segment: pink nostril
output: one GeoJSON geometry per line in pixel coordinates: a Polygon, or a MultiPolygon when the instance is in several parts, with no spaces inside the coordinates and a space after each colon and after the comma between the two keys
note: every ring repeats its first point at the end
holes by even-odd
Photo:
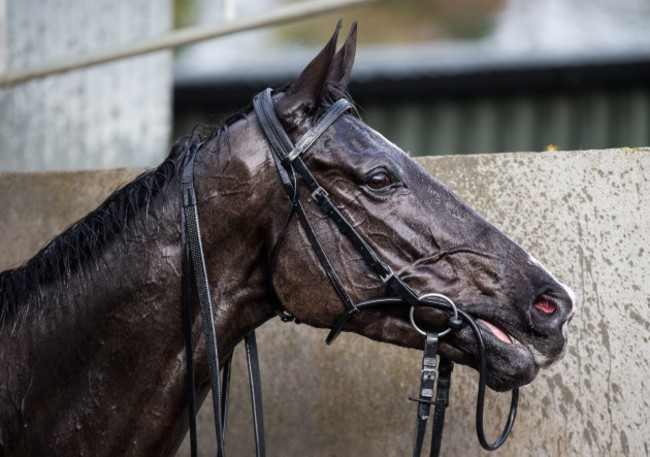
{"type": "Polygon", "coordinates": [[[533,304],[534,307],[547,314],[551,314],[555,312],[557,308],[557,304],[553,300],[543,296],[544,295],[539,295],[541,296],[537,297],[533,304]]]}

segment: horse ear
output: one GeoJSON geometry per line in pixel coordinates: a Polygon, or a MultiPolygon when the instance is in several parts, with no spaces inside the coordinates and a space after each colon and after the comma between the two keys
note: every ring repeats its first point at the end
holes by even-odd
{"type": "Polygon", "coordinates": [[[341,21],[339,20],[334,33],[330,40],[314,59],[310,62],[297,79],[288,89],[285,93],[283,97],[278,100],[275,107],[281,118],[285,118],[301,108],[311,108],[317,103],[324,87],[331,72],[331,67],[333,63],[338,35],[341,27],[341,21]]]}
{"type": "Polygon", "coordinates": [[[334,57],[327,80],[329,82],[337,84],[346,88],[349,81],[351,71],[354,63],[356,51],[357,37],[357,23],[354,22],[349,33],[348,37],[343,45],[339,50],[334,57]]]}

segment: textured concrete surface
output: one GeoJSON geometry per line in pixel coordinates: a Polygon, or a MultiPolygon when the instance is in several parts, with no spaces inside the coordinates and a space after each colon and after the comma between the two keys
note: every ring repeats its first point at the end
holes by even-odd
{"type": "MultiPolygon", "coordinates": [[[[619,150],[512,154],[422,158],[421,163],[489,220],[529,250],[559,278],[573,286],[582,297],[580,311],[569,327],[570,339],[567,356],[522,390],[520,411],[510,440],[492,456],[648,455],[650,451],[650,298],[650,234],[650,149],[619,150]]],[[[323,344],[326,332],[273,320],[261,328],[258,334],[263,382],[268,456],[401,456],[410,455],[415,407],[406,397],[416,394],[420,361],[420,353],[377,343],[344,333],[331,348],[323,344]]],[[[38,245],[98,203],[102,196],[134,174],[133,170],[31,175],[0,174],[0,201],[5,215],[0,222],[1,244],[0,267],[12,264],[34,252],[38,245]]],[[[442,447],[445,456],[474,456],[490,454],[480,449],[474,430],[476,376],[473,371],[459,366],[452,380],[452,397],[442,447]]],[[[228,443],[229,455],[255,455],[244,353],[240,347],[235,359],[228,443]]],[[[487,418],[495,436],[507,413],[509,396],[491,394],[486,402],[487,418]]],[[[202,455],[216,454],[208,401],[200,413],[202,455]]],[[[189,455],[186,443],[178,455],[189,455]]]]}
{"type": "MultiPolygon", "coordinates": [[[[171,114],[172,51],[163,51],[43,78],[0,89],[0,171],[93,169],[111,167],[152,166],[164,158],[169,142],[171,114]]],[[[170,0],[48,0],[1,0],[0,5],[0,71],[22,70],[55,61],[93,54],[100,50],[161,35],[170,30],[173,5],[170,0]]]]}
{"type": "Polygon", "coordinates": [[[67,172],[0,173],[0,206],[2,213],[0,220],[0,270],[17,266],[34,254],[50,239],[62,231],[73,222],[84,216],[98,205],[118,187],[134,178],[142,170],[134,169],[117,169],[113,170],[67,172]]]}

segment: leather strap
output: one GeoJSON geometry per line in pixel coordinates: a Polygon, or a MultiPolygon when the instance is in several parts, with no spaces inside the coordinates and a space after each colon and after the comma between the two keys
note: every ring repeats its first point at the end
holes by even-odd
{"type": "Polygon", "coordinates": [[[436,358],[438,339],[438,333],[426,333],[423,354],[421,377],[420,390],[418,398],[409,398],[409,400],[416,401],[418,405],[416,421],[416,427],[414,443],[413,457],[420,457],[427,423],[434,393],[435,382],[437,375],[437,362],[436,358]]]}
{"type": "Polygon", "coordinates": [[[275,110],[271,94],[273,89],[268,88],[256,95],[253,101],[254,108],[261,126],[272,148],[273,153],[277,156],[284,165],[292,162],[300,155],[308,150],[313,144],[335,120],[348,110],[353,107],[346,99],[341,99],[334,103],[323,116],[319,119],[317,123],[313,126],[293,145],[284,128],[275,110]]]}
{"type": "Polygon", "coordinates": [[[331,106],[322,118],[297,141],[292,151],[288,153],[286,159],[289,163],[293,161],[304,152],[306,152],[313,144],[336,119],[352,108],[351,104],[345,99],[340,99],[331,106]]]}
{"type": "Polygon", "coordinates": [[[197,436],[196,413],[196,400],[194,380],[194,375],[192,325],[192,309],[190,273],[190,253],[189,244],[186,238],[187,234],[184,228],[186,225],[184,211],[181,211],[181,215],[182,275],[182,281],[183,323],[186,357],[186,381],[188,401],[188,415],[190,434],[190,439],[191,457],[197,457],[197,436]]]}
{"type": "Polygon", "coordinates": [[[257,117],[274,154],[279,158],[282,163],[285,163],[287,156],[293,149],[293,145],[290,139],[276,114],[271,95],[272,89],[268,88],[255,96],[253,100],[253,104],[257,117]]]}
{"type": "Polygon", "coordinates": [[[300,138],[294,147],[285,132],[275,111],[271,97],[271,90],[267,89],[256,97],[253,102],[261,126],[271,145],[272,156],[276,164],[276,168],[291,202],[291,207],[282,230],[272,252],[267,279],[267,291],[272,300],[277,314],[285,321],[294,320],[292,316],[282,308],[273,289],[272,280],[278,250],[289,222],[294,213],[297,213],[300,223],[324,271],[337,294],[350,314],[358,312],[352,300],[339,279],[313,229],[299,199],[297,183],[290,178],[294,176],[294,170],[289,157],[297,158],[301,153],[309,149],[322,133],[342,114],[350,108],[350,104],[345,100],[338,100],[320,120],[300,138]]]}
{"type": "Polygon", "coordinates": [[[262,397],[258,356],[255,332],[252,332],[245,337],[245,344],[246,350],[252,401],[256,449],[257,457],[265,457],[265,447],[263,418],[262,397]]]}
{"type": "MultiPolygon", "coordinates": [[[[323,117],[298,140],[294,148],[275,111],[271,95],[271,89],[266,89],[254,98],[253,105],[262,128],[270,145],[277,169],[288,195],[293,203],[289,215],[295,210],[298,214],[302,225],[329,279],[348,312],[342,314],[335,323],[326,340],[327,344],[331,344],[348,320],[359,312],[350,298],[326,256],[298,200],[296,185],[291,183],[288,172],[296,172],[307,186],[320,210],[332,220],[340,231],[351,243],[361,256],[366,264],[382,281],[413,306],[419,306],[419,298],[402,280],[395,276],[391,268],[385,264],[336,207],[325,190],[320,185],[304,163],[300,155],[309,149],[320,135],[339,117],[352,106],[344,99],[339,100],[332,105],[323,117]]],[[[282,317],[288,314],[276,303],[277,312],[282,317]]],[[[271,275],[274,268],[270,268],[271,275]]]]}
{"type": "MultiPolygon", "coordinates": [[[[221,413],[222,409],[221,401],[220,370],[213,310],[204,258],[203,250],[201,241],[196,198],[193,182],[193,168],[197,150],[200,146],[195,146],[191,151],[186,161],[182,176],[181,185],[183,203],[182,231],[187,235],[183,238],[187,243],[183,250],[189,250],[200,307],[202,326],[207,352],[213,401],[213,406],[215,413],[215,431],[218,443],[218,457],[225,457],[224,437],[225,437],[221,413]]],[[[183,268],[186,272],[191,267],[187,266],[183,268]]],[[[182,260],[188,260],[185,255],[182,260]]]]}
{"type": "MultiPolygon", "coordinates": [[[[186,350],[188,405],[191,453],[192,457],[197,455],[196,405],[194,387],[193,347],[192,332],[191,270],[193,270],[200,307],[202,326],[206,345],[212,394],[218,457],[225,457],[226,428],[232,354],[230,354],[224,367],[222,383],[220,376],[220,369],[213,309],[200,234],[196,196],[193,183],[193,170],[196,154],[201,144],[191,147],[186,158],[181,179],[182,205],[181,220],[183,316],[186,350]]],[[[246,346],[252,397],[257,456],[264,457],[265,453],[261,392],[261,381],[255,336],[253,332],[246,337],[246,346]]]]}
{"type": "Polygon", "coordinates": [[[436,397],[434,411],[432,433],[430,453],[430,457],[439,457],[445,417],[446,409],[449,403],[449,394],[451,375],[454,366],[454,362],[444,357],[440,357],[438,382],[436,388],[436,397]]]}
{"type": "Polygon", "coordinates": [[[231,379],[233,351],[229,355],[224,366],[222,373],[222,388],[221,392],[222,402],[222,407],[221,414],[223,425],[224,444],[224,448],[226,447],[227,429],[228,409],[229,403],[230,383],[231,379]]]}

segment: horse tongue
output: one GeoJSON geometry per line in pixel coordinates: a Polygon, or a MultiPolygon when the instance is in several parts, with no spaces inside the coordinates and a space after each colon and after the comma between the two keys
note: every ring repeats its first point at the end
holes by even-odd
{"type": "Polygon", "coordinates": [[[500,329],[494,325],[482,319],[478,319],[476,320],[482,322],[485,326],[489,328],[492,333],[501,341],[507,344],[513,344],[513,343],[510,337],[504,332],[500,329]]]}

